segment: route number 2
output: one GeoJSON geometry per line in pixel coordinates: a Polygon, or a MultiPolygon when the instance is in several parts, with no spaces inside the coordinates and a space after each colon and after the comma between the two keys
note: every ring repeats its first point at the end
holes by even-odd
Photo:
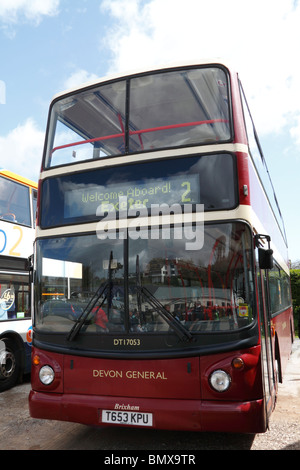
{"type": "MultiPolygon", "coordinates": [[[[21,256],[21,252],[16,251],[23,237],[23,232],[22,228],[18,226],[14,226],[13,229],[18,231],[17,238],[15,242],[11,248],[9,250],[9,255],[12,256],[17,256],[17,257],[21,256]]],[[[0,229],[0,254],[3,253],[6,248],[7,244],[7,236],[4,230],[0,229]]]]}

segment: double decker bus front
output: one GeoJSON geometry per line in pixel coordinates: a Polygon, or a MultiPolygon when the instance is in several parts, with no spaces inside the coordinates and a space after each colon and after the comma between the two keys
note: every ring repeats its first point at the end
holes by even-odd
{"type": "Polygon", "coordinates": [[[105,82],[56,99],[51,110],[43,172],[41,176],[38,225],[35,247],[35,309],[33,345],[32,388],[30,395],[30,409],[32,417],[73,421],[93,425],[115,425],[201,431],[207,430],[259,432],[265,428],[258,325],[256,312],[253,237],[250,225],[244,220],[233,216],[239,205],[238,168],[236,153],[229,150],[228,143],[232,138],[229,75],[222,66],[206,66],[160,72],[105,82]]]}

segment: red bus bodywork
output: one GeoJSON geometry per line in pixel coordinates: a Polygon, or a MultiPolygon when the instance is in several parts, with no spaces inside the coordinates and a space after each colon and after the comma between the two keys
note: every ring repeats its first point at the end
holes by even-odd
{"type": "Polygon", "coordinates": [[[55,370],[57,379],[49,386],[40,385],[38,374],[39,367],[32,366],[33,389],[30,393],[30,408],[31,416],[37,418],[72,421],[90,425],[103,425],[101,418],[101,410],[133,410],[137,413],[153,413],[153,427],[158,429],[202,431],[245,432],[249,433],[264,432],[266,428],[266,413],[263,395],[260,356],[260,345],[246,350],[207,356],[176,359],[128,360],[100,359],[51,353],[33,348],[33,357],[40,356],[40,366],[44,364],[52,365],[55,370]],[[211,389],[208,379],[212,371],[219,368],[228,371],[233,379],[230,390],[221,394],[211,389]],[[245,365],[240,369],[233,368],[232,361],[237,357],[242,358],[245,365]]]}

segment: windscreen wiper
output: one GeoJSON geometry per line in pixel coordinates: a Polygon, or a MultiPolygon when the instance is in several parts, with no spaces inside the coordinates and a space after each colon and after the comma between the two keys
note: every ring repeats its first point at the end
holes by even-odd
{"type": "Polygon", "coordinates": [[[67,336],[67,341],[73,341],[76,337],[92,311],[101,297],[104,296],[99,306],[100,309],[107,298],[108,300],[108,311],[111,303],[112,276],[111,271],[111,266],[113,257],[112,250],[110,254],[108,273],[108,279],[103,285],[99,287],[81,314],[78,318],[73,326],[67,336]]]}
{"type": "Polygon", "coordinates": [[[157,298],[145,287],[141,285],[141,281],[139,265],[139,255],[137,255],[136,260],[136,277],[137,297],[138,307],[141,312],[141,296],[144,295],[149,303],[160,315],[176,333],[181,341],[190,341],[193,339],[193,335],[183,326],[181,322],[168,311],[165,308],[157,298]]]}

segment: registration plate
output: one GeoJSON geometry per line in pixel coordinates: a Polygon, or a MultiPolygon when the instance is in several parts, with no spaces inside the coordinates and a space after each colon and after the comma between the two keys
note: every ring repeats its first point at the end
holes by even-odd
{"type": "Polygon", "coordinates": [[[120,424],[125,425],[152,426],[153,420],[152,413],[145,413],[129,411],[102,410],[102,423],[120,424]]]}

